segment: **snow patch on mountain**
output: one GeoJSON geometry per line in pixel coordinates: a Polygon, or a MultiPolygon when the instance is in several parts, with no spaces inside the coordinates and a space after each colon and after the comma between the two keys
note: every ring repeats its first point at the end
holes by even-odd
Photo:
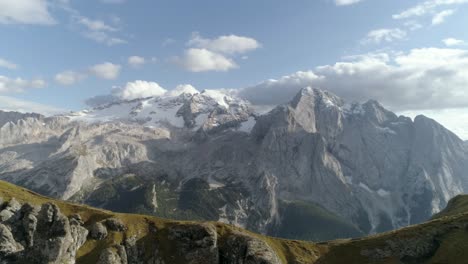
{"type": "Polygon", "coordinates": [[[187,128],[193,130],[197,130],[203,127],[209,129],[228,124],[235,127],[233,123],[239,123],[245,131],[252,128],[254,124],[254,120],[248,118],[253,111],[248,102],[231,96],[219,90],[205,90],[200,92],[190,85],[180,85],[174,90],[167,92],[163,95],[144,98],[139,98],[131,100],[122,100],[116,101],[78,112],[73,112],[65,116],[74,121],[81,121],[91,123],[113,122],[134,123],[149,127],[162,127],[187,128]],[[246,122],[247,124],[241,125],[246,122]]]}

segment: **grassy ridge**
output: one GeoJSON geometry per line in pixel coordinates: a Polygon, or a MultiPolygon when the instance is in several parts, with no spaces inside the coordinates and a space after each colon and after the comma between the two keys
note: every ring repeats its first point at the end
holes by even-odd
{"type": "MultiPolygon", "coordinates": [[[[215,225],[220,243],[225,237],[233,232],[239,232],[256,237],[268,243],[275,251],[283,263],[300,264],[327,264],[406,263],[431,264],[429,263],[450,264],[467,263],[468,257],[468,206],[468,196],[459,196],[449,203],[447,209],[442,212],[432,221],[381,234],[359,239],[353,239],[337,240],[324,243],[316,243],[293,240],[280,239],[257,234],[229,225],[213,222],[208,222],[215,225]]],[[[168,227],[172,225],[194,223],[170,220],[149,216],[130,214],[119,214],[108,211],[47,198],[20,187],[0,181],[0,196],[7,200],[13,197],[20,201],[38,204],[53,202],[58,205],[63,213],[67,215],[79,213],[85,222],[85,226],[109,217],[115,217],[121,219],[129,229],[122,233],[111,232],[105,240],[99,241],[89,240],[79,249],[77,263],[95,263],[101,251],[109,246],[121,243],[127,238],[135,237],[140,248],[144,248],[148,254],[157,250],[166,262],[175,264],[184,263],[184,259],[177,254],[177,247],[167,237],[168,227]],[[158,232],[151,232],[153,226],[158,232]]]]}

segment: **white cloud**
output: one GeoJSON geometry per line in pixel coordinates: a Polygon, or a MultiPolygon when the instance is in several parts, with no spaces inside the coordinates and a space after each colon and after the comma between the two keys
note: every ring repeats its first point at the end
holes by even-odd
{"type": "Polygon", "coordinates": [[[73,71],[65,71],[55,75],[55,78],[54,78],[57,83],[68,86],[68,85],[72,85],[86,78],[86,76],[85,74],[73,71]]]}
{"type": "Polygon", "coordinates": [[[51,25],[56,24],[56,22],[49,12],[49,3],[45,0],[0,0],[0,24],[28,24],[51,25]]]}
{"type": "Polygon", "coordinates": [[[107,24],[101,20],[95,20],[85,17],[81,17],[78,19],[78,23],[85,26],[86,27],[90,30],[93,31],[109,31],[113,32],[118,30],[117,29],[107,24]]]}
{"type": "Polygon", "coordinates": [[[447,10],[444,10],[434,15],[432,19],[432,25],[438,25],[443,23],[447,17],[448,17],[454,14],[455,12],[455,10],[451,9],[447,10]]]}
{"type": "Polygon", "coordinates": [[[447,39],[443,39],[442,41],[445,45],[449,47],[456,46],[461,46],[466,44],[465,41],[453,38],[445,38],[447,39]]]}
{"type": "MultiPolygon", "coordinates": [[[[83,29],[81,33],[84,37],[106,45],[111,46],[119,44],[124,44],[128,42],[120,37],[113,36],[121,29],[116,26],[109,24],[101,20],[97,20],[88,18],[77,14],[74,14],[73,20],[75,24],[82,27],[83,29]]],[[[119,17],[113,16],[111,20],[114,24],[119,23],[120,19],[119,17]]]]}
{"type": "Polygon", "coordinates": [[[252,38],[234,35],[221,36],[215,39],[209,39],[201,37],[198,33],[193,33],[192,37],[188,43],[189,46],[198,48],[202,49],[206,49],[214,52],[228,54],[240,54],[248,52],[256,49],[260,47],[260,43],[252,38]]]}
{"type": "Polygon", "coordinates": [[[138,80],[133,82],[128,82],[124,88],[114,91],[114,95],[122,99],[129,100],[138,98],[142,98],[154,96],[159,96],[163,95],[168,91],[163,88],[156,82],[150,82],[138,80]]]}
{"type": "Polygon", "coordinates": [[[335,0],[335,4],[338,6],[342,6],[355,4],[360,2],[363,0],[335,0]]]}
{"type": "Polygon", "coordinates": [[[128,63],[131,67],[136,68],[137,68],[145,64],[146,62],[145,58],[138,56],[132,56],[128,58],[128,63]]]}
{"type": "Polygon", "coordinates": [[[112,46],[120,44],[124,44],[129,43],[125,40],[117,37],[113,37],[108,34],[108,33],[100,31],[91,31],[87,32],[84,32],[83,35],[85,37],[95,41],[99,43],[105,44],[109,46],[112,46]]]}
{"type": "Polygon", "coordinates": [[[437,109],[466,107],[468,101],[468,50],[454,49],[424,48],[412,50],[408,53],[382,54],[368,54],[354,57],[349,61],[338,62],[332,65],[321,66],[312,71],[298,73],[284,77],[279,80],[271,80],[252,87],[242,89],[238,91],[240,96],[244,97],[256,104],[277,104],[289,101],[298,90],[307,86],[319,87],[333,92],[349,101],[362,101],[370,99],[376,99],[395,111],[426,109],[437,109]]]}
{"type": "Polygon", "coordinates": [[[105,62],[105,63],[95,65],[89,68],[90,73],[100,78],[110,80],[115,79],[119,76],[121,69],[121,65],[115,64],[109,62],[105,62]]]}
{"type": "Polygon", "coordinates": [[[185,51],[184,57],[176,57],[171,60],[185,69],[192,72],[215,71],[227,71],[238,67],[236,63],[231,59],[219,54],[206,49],[191,48],[185,51]]]}
{"type": "Polygon", "coordinates": [[[66,110],[59,108],[42,104],[37,103],[29,101],[23,100],[8,96],[0,96],[0,110],[23,112],[23,113],[30,112],[38,113],[46,115],[51,115],[60,113],[67,112],[66,110]]]}
{"type": "Polygon", "coordinates": [[[237,92],[239,96],[248,100],[257,105],[273,105],[285,103],[291,100],[296,95],[298,91],[315,83],[321,78],[312,71],[300,71],[290,75],[284,76],[277,80],[273,79],[267,80],[255,86],[238,90],[237,92]]]}
{"type": "Polygon", "coordinates": [[[170,96],[178,96],[184,93],[189,94],[196,94],[200,92],[196,89],[196,88],[189,84],[181,84],[183,85],[178,85],[175,89],[168,91],[167,92],[165,95],[170,96]]]}
{"type": "Polygon", "coordinates": [[[217,71],[227,71],[238,67],[237,63],[233,59],[235,55],[242,54],[256,49],[261,46],[259,42],[252,38],[234,35],[226,35],[211,39],[201,37],[196,31],[187,43],[190,48],[185,50],[183,55],[172,58],[171,61],[185,69],[192,72],[217,71]]]}
{"type": "Polygon", "coordinates": [[[124,87],[115,87],[111,90],[110,94],[104,95],[100,95],[89,98],[85,101],[86,105],[94,107],[110,103],[121,100],[130,100],[139,98],[143,98],[155,96],[168,96],[172,97],[181,95],[182,93],[191,94],[195,94],[200,92],[196,88],[189,84],[182,84],[171,90],[167,90],[160,86],[158,83],[138,80],[132,82],[128,82],[124,87]]]}
{"type": "Polygon", "coordinates": [[[405,38],[407,35],[406,31],[402,30],[398,28],[394,28],[390,29],[385,28],[383,29],[378,29],[370,31],[362,42],[365,43],[373,43],[390,42],[401,39],[405,38]]]}
{"type": "Polygon", "coordinates": [[[21,78],[17,78],[13,79],[5,76],[0,75],[0,93],[15,93],[22,92],[27,89],[36,88],[41,88],[45,87],[46,83],[44,80],[40,79],[26,80],[21,78]]]}
{"type": "Polygon", "coordinates": [[[433,14],[438,7],[443,6],[458,5],[468,3],[468,0],[429,0],[412,7],[392,16],[395,19],[406,19],[414,17],[423,16],[429,14],[433,14]]]}
{"type": "Polygon", "coordinates": [[[17,69],[18,67],[18,65],[14,63],[4,59],[0,58],[0,67],[6,68],[12,70],[17,69]]]}

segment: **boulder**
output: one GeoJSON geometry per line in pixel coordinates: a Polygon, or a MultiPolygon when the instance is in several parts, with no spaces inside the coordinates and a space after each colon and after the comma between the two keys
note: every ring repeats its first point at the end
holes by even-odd
{"type": "Polygon", "coordinates": [[[91,226],[89,236],[93,239],[98,240],[102,240],[106,238],[108,234],[108,232],[106,226],[100,222],[97,222],[91,226]]]}
{"type": "Polygon", "coordinates": [[[114,218],[108,218],[110,219],[106,219],[104,222],[106,226],[110,231],[121,232],[125,231],[126,230],[126,226],[125,225],[120,219],[114,218]]]}

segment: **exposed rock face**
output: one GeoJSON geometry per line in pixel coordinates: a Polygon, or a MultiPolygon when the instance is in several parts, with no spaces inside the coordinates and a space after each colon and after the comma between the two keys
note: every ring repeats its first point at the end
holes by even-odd
{"type": "Polygon", "coordinates": [[[21,120],[24,120],[29,118],[34,119],[41,119],[45,118],[44,116],[36,113],[26,113],[12,112],[4,111],[0,110],[0,127],[4,126],[6,123],[10,123],[14,124],[21,120]]]}
{"type": "MultiPolygon", "coordinates": [[[[288,104],[280,106],[263,115],[255,115],[245,100],[208,92],[192,95],[183,94],[172,98],[147,98],[115,103],[67,116],[45,117],[30,117],[6,123],[0,128],[0,178],[22,185],[44,194],[119,211],[145,213],[168,217],[188,219],[192,216],[209,220],[217,220],[266,233],[281,225],[280,201],[300,201],[317,204],[356,226],[364,233],[373,233],[421,222],[445,206],[448,200],[459,193],[468,192],[468,152],[466,144],[455,135],[431,119],[421,116],[414,120],[391,113],[374,100],[363,103],[348,104],[334,95],[317,89],[305,88],[288,104]]],[[[11,217],[12,212],[8,210],[0,214],[1,219],[11,217]]]]}
{"type": "Polygon", "coordinates": [[[98,222],[94,224],[93,225],[90,230],[90,232],[89,234],[92,239],[101,240],[105,239],[106,238],[108,234],[106,226],[99,222],[98,222]]]}
{"type": "Polygon", "coordinates": [[[0,254],[3,256],[7,258],[15,254],[20,251],[24,250],[24,248],[20,243],[16,242],[10,229],[6,226],[2,224],[0,224],[0,254]]]}
{"type": "Polygon", "coordinates": [[[280,264],[281,262],[273,250],[263,241],[238,233],[234,233],[229,236],[226,240],[221,248],[220,255],[220,262],[227,264],[251,264],[255,263],[268,264],[280,264]]]}
{"type": "Polygon", "coordinates": [[[175,241],[177,247],[186,260],[188,264],[217,263],[219,262],[217,239],[217,232],[213,225],[205,225],[195,224],[193,225],[181,225],[170,228],[169,233],[169,239],[175,241]]]}
{"type": "Polygon", "coordinates": [[[126,249],[122,246],[119,245],[103,250],[101,254],[97,263],[100,264],[127,264],[127,256],[125,250],[126,249]]]}
{"type": "Polygon", "coordinates": [[[14,212],[9,219],[0,221],[0,263],[55,263],[59,264],[66,263],[75,263],[76,254],[78,250],[86,241],[88,230],[82,226],[71,220],[61,213],[59,209],[56,205],[48,203],[38,207],[27,204],[22,205],[13,198],[2,211],[14,212]],[[18,210],[11,211],[12,207],[18,208],[18,210]]]}

